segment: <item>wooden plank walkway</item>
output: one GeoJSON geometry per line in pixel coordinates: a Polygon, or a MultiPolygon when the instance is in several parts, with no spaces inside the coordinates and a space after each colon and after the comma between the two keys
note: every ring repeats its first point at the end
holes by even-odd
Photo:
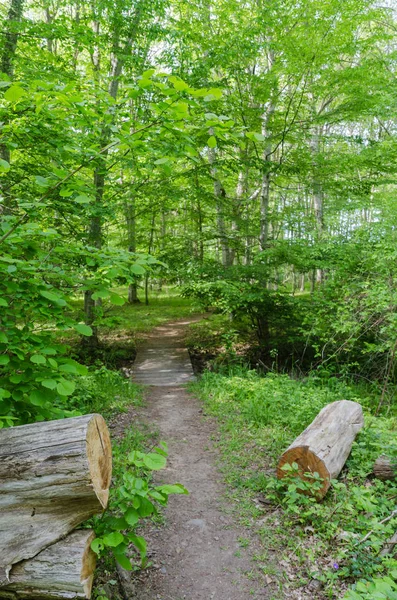
{"type": "Polygon", "coordinates": [[[155,386],[173,386],[187,383],[195,379],[189,354],[184,342],[184,337],[187,326],[202,317],[198,316],[156,327],[147,335],[143,343],[138,346],[138,351],[133,370],[133,378],[135,382],[155,386]]]}

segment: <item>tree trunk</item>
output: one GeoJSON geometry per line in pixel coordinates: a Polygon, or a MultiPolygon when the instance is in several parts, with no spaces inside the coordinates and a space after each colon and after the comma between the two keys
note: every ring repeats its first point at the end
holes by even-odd
{"type": "Polygon", "coordinates": [[[281,468],[286,464],[298,463],[299,469],[299,474],[303,480],[306,473],[318,473],[323,480],[322,488],[318,493],[319,498],[323,498],[330,486],[330,481],[338,476],[347,459],[356,436],[364,424],[363,414],[361,405],[355,402],[342,400],[330,404],[324,407],[315,419],[281,456],[277,470],[278,479],[286,476],[288,472],[281,468]]]}
{"type": "Polygon", "coordinates": [[[51,544],[57,541],[81,523],[93,515],[101,512],[107,505],[111,480],[111,445],[106,423],[101,415],[87,415],[80,417],[38,423],[0,430],[0,583],[6,579],[6,574],[12,564],[32,557],[51,544]]]}
{"type": "MultiPolygon", "coordinates": [[[[130,199],[124,203],[124,208],[126,223],[128,248],[129,252],[134,253],[136,252],[136,226],[135,203],[135,197],[131,195],[130,199]]],[[[132,304],[140,303],[137,293],[137,283],[135,282],[129,285],[128,292],[128,302],[132,304]]]]}
{"type": "Polygon", "coordinates": [[[376,460],[373,468],[373,472],[376,478],[383,480],[393,480],[397,479],[397,462],[392,462],[389,458],[385,456],[381,456],[376,460]]]}
{"type": "MultiPolygon", "coordinates": [[[[24,0],[11,0],[6,21],[4,25],[4,42],[3,51],[0,60],[0,71],[8,76],[11,81],[13,79],[14,69],[14,60],[19,36],[16,25],[21,22],[23,12],[24,0]]],[[[10,151],[5,143],[0,143],[0,158],[10,163],[10,151]]],[[[10,209],[10,198],[6,190],[0,188],[0,189],[4,195],[5,204],[6,208],[10,209]]],[[[5,178],[2,183],[6,184],[5,178]]]]}
{"type": "MultiPolygon", "coordinates": [[[[217,220],[217,224],[218,234],[222,257],[222,262],[223,266],[229,266],[230,262],[229,253],[229,248],[226,235],[226,231],[224,210],[224,206],[226,194],[224,189],[218,177],[216,162],[216,152],[215,148],[208,148],[208,159],[210,166],[210,170],[213,181],[217,220]]],[[[209,132],[210,136],[214,133],[212,128],[210,128],[209,132]]]]}
{"type": "MultiPolygon", "coordinates": [[[[133,24],[131,30],[131,35],[122,48],[120,46],[120,31],[116,29],[113,33],[114,41],[110,59],[111,65],[109,79],[108,93],[115,101],[117,98],[120,80],[126,56],[130,55],[133,42],[137,36],[139,22],[141,17],[141,4],[137,5],[133,24]]],[[[107,150],[100,155],[98,163],[94,172],[95,201],[94,210],[95,214],[91,218],[88,239],[89,244],[94,245],[98,248],[102,248],[102,218],[100,214],[103,206],[103,199],[107,174],[106,161],[108,154],[107,150]]],[[[86,324],[91,326],[89,320],[95,313],[95,303],[92,297],[92,292],[88,291],[85,297],[85,320],[86,324]]],[[[101,148],[105,148],[109,144],[111,137],[111,123],[105,123],[102,127],[100,138],[100,144],[101,148]]],[[[94,72],[97,79],[99,79],[100,67],[100,57],[98,47],[95,47],[92,58],[94,65],[94,72]]],[[[91,348],[95,348],[98,344],[98,339],[97,330],[94,326],[92,336],[84,338],[84,343],[91,348]]],[[[99,35],[99,21],[95,21],[94,26],[95,33],[99,35]]]]}
{"type": "Polygon", "coordinates": [[[48,600],[90,598],[96,562],[96,555],[91,549],[90,545],[95,536],[92,530],[87,529],[72,532],[64,539],[50,546],[38,554],[32,559],[20,562],[12,567],[9,577],[10,583],[4,587],[0,588],[0,599],[17,600],[48,600]]]}

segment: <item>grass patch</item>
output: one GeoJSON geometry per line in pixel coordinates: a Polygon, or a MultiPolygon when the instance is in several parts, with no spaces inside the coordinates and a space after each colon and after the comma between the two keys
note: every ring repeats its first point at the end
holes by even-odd
{"type": "MultiPolygon", "coordinates": [[[[390,557],[383,558],[378,554],[385,541],[394,533],[397,519],[381,524],[394,510],[397,491],[395,483],[376,480],[371,475],[374,460],[383,452],[393,456],[397,455],[396,433],[397,419],[375,418],[370,414],[375,403],[373,396],[359,397],[359,390],[338,380],[322,383],[315,379],[294,380],[285,375],[270,373],[264,378],[254,371],[236,367],[225,373],[208,372],[190,387],[204,402],[206,412],[220,420],[220,437],[217,444],[222,456],[221,467],[230,489],[230,498],[242,523],[258,532],[263,544],[263,552],[256,557],[257,564],[272,580],[274,598],[296,597],[303,593],[305,598],[312,597],[311,584],[314,579],[322,589],[317,592],[319,598],[341,598],[346,593],[360,594],[358,589],[347,593],[348,588],[365,586],[367,582],[380,582],[387,573],[396,573],[397,562],[390,557]],[[297,493],[295,482],[278,482],[275,477],[275,467],[280,454],[313,419],[324,405],[342,398],[359,401],[366,410],[366,426],[357,438],[350,457],[338,480],[321,503],[297,493]],[[365,541],[360,542],[371,529],[373,534],[365,541]]],[[[358,595],[349,598],[370,598],[358,595]]]]}

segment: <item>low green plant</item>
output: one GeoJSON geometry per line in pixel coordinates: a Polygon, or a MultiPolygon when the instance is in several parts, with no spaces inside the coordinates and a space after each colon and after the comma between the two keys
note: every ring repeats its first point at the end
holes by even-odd
{"type": "Polygon", "coordinates": [[[397,488],[394,482],[382,481],[371,477],[374,460],[383,452],[395,457],[396,420],[392,418],[375,417],[368,411],[376,405],[369,396],[360,396],[360,388],[348,385],[339,380],[313,377],[297,380],[284,375],[270,373],[264,377],[253,371],[235,366],[223,372],[205,372],[200,380],[191,386],[204,402],[206,413],[216,416],[220,420],[221,438],[218,445],[222,453],[225,477],[239,499],[242,523],[250,523],[254,519],[263,519],[264,523],[259,529],[267,548],[268,540],[284,554],[283,559],[290,562],[292,557],[301,579],[314,577],[324,583],[323,597],[336,598],[354,581],[366,580],[372,593],[371,581],[382,580],[389,575],[391,558],[379,555],[383,544],[395,531],[397,517],[389,519],[394,513],[397,488]],[[272,473],[282,452],[313,419],[324,405],[342,398],[358,401],[365,407],[365,426],[354,442],[351,454],[338,480],[333,480],[326,496],[321,502],[317,501],[316,492],[323,484],[316,473],[306,474],[306,481],[299,478],[297,465],[291,465],[285,478],[278,480],[272,473]],[[271,508],[258,510],[257,497],[264,494],[271,508]]]}
{"type": "Polygon", "coordinates": [[[129,570],[139,567],[136,563],[132,563],[128,554],[129,546],[133,545],[140,555],[140,568],[147,565],[147,547],[146,540],[135,531],[143,519],[158,514],[158,507],[166,505],[171,494],[188,494],[188,490],[178,483],[174,484],[152,485],[152,473],[165,467],[168,454],[166,443],[161,443],[149,452],[134,450],[125,456],[122,448],[118,447],[115,454],[116,470],[116,484],[112,487],[108,510],[99,518],[95,520],[94,525],[97,536],[91,544],[92,549],[100,556],[109,551],[124,569],[129,570]]]}

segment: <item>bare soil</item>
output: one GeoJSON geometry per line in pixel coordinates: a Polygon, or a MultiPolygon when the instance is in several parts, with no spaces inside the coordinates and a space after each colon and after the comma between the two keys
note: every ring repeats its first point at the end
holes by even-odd
{"type": "MultiPolygon", "coordinates": [[[[233,600],[264,599],[269,597],[265,581],[254,572],[251,557],[256,545],[252,539],[246,549],[247,531],[236,525],[225,498],[226,489],[216,465],[217,455],[212,445],[211,438],[216,431],[215,424],[204,416],[199,402],[182,385],[170,386],[170,373],[168,369],[166,380],[169,385],[161,386],[157,375],[154,384],[146,389],[146,407],[139,411],[139,420],[148,423],[159,431],[161,439],[169,445],[169,456],[167,468],[159,472],[156,479],[158,483],[182,483],[189,491],[189,496],[171,496],[165,512],[165,524],[161,526],[148,525],[142,533],[147,539],[152,566],[145,570],[126,587],[125,597],[138,600],[233,600]]],[[[184,334],[189,321],[171,323],[154,330],[144,346],[145,353],[153,345],[165,358],[169,344],[174,349],[183,345],[184,334]]],[[[181,374],[181,363],[177,373],[181,374]]]]}

